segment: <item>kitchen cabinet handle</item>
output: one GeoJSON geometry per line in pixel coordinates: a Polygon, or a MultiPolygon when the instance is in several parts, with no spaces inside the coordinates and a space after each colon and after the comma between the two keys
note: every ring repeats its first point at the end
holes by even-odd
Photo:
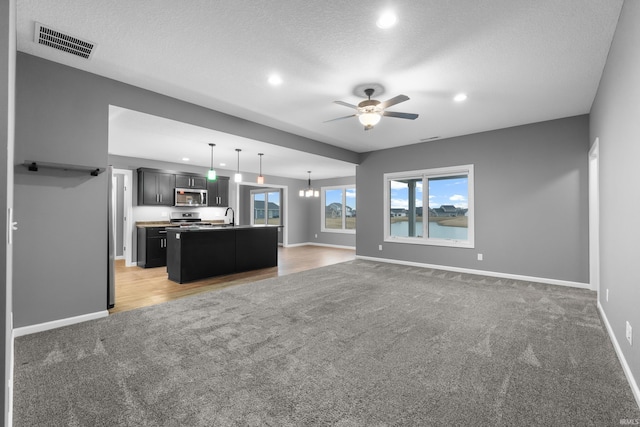
{"type": "Polygon", "coordinates": [[[161,234],[165,234],[168,232],[164,231],[160,231],[157,233],[161,234]]]}

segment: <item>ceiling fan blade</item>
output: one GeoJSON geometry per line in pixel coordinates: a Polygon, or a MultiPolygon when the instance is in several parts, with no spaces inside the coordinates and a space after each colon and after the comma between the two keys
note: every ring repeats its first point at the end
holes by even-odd
{"type": "Polygon", "coordinates": [[[333,119],[332,119],[322,122],[325,123],[340,120],[348,118],[355,117],[356,115],[357,114],[353,114],[351,115],[345,116],[333,119]]]}
{"type": "Polygon", "coordinates": [[[379,106],[384,109],[402,102],[406,101],[410,99],[408,96],[404,95],[398,95],[386,101],[382,102],[379,106]]]}
{"type": "Polygon", "coordinates": [[[418,114],[397,112],[383,111],[383,116],[399,118],[415,120],[419,115],[418,114]]]}
{"type": "Polygon", "coordinates": [[[357,107],[358,106],[342,101],[334,101],[334,103],[345,106],[351,108],[356,109],[357,107]]]}

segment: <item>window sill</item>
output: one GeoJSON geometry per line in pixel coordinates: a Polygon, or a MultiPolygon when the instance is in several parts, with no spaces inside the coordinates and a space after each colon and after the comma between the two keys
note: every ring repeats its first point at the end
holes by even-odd
{"type": "Polygon", "coordinates": [[[473,242],[469,241],[452,240],[438,239],[427,239],[420,237],[413,238],[405,237],[389,237],[389,236],[384,239],[384,242],[391,243],[397,243],[430,246],[451,247],[472,249],[476,247],[473,242]]]}
{"type": "Polygon", "coordinates": [[[319,230],[323,233],[330,233],[349,234],[356,234],[356,230],[354,229],[329,229],[321,228],[321,230],[319,230]]]}

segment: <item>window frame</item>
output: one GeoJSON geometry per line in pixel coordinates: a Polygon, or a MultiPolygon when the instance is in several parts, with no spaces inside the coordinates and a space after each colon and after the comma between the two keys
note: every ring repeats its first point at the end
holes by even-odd
{"type": "Polygon", "coordinates": [[[269,187],[268,189],[254,189],[250,190],[250,210],[251,214],[250,219],[250,225],[268,225],[268,207],[269,193],[273,193],[278,192],[280,193],[279,200],[280,198],[279,211],[279,221],[282,226],[282,216],[283,212],[282,207],[282,191],[278,188],[274,189],[269,187]],[[265,214],[264,223],[255,224],[255,194],[264,194],[265,199],[264,203],[265,207],[265,214]]]}
{"type": "Polygon", "coordinates": [[[474,178],[474,164],[406,171],[389,173],[385,173],[383,177],[384,189],[384,242],[414,244],[421,245],[466,248],[475,248],[475,237],[474,178]],[[468,219],[467,240],[433,238],[428,236],[428,220],[424,222],[424,214],[426,209],[428,219],[429,197],[429,179],[452,177],[462,175],[467,175],[468,205],[467,215],[468,219]],[[422,225],[423,229],[422,236],[416,237],[402,237],[390,235],[391,210],[390,195],[390,181],[401,179],[421,179],[423,187],[422,196],[423,218],[422,225]]]}
{"type": "MultiPolygon", "coordinates": [[[[351,189],[357,192],[356,185],[354,184],[321,187],[320,191],[321,197],[321,232],[332,233],[355,234],[357,229],[346,229],[346,209],[343,208],[346,204],[346,198],[347,190],[351,189]],[[325,224],[326,214],[326,190],[337,190],[342,190],[342,201],[341,222],[342,226],[340,229],[334,228],[326,228],[325,224]]],[[[356,216],[356,225],[357,223],[357,214],[356,216]]],[[[356,207],[356,213],[357,211],[357,205],[356,207]]]]}

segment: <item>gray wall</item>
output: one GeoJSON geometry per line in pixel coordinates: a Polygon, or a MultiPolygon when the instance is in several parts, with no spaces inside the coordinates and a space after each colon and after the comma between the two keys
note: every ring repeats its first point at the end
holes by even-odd
{"type": "Polygon", "coordinates": [[[640,307],[640,271],[637,267],[639,250],[637,243],[640,239],[640,223],[637,219],[637,214],[640,210],[640,198],[638,194],[638,160],[640,156],[640,103],[640,79],[640,1],[625,1],[605,68],[591,113],[591,142],[599,137],[600,205],[600,302],[628,364],[636,380],[640,379],[640,307]],[[630,322],[635,332],[633,347],[625,340],[626,320],[630,322]],[[609,302],[605,300],[606,289],[609,289],[609,302]]]}
{"type": "Polygon", "coordinates": [[[529,276],[584,283],[588,283],[588,116],[568,118],[363,154],[357,170],[357,255],[529,276]],[[475,175],[475,249],[443,247],[383,242],[384,211],[383,204],[384,173],[452,166],[474,163],[475,175]],[[477,261],[477,253],[484,254],[484,261],[477,261]],[[377,249],[382,243],[383,251],[377,249]]]}
{"type": "MultiPolygon", "coordinates": [[[[20,327],[106,310],[107,264],[107,177],[104,173],[95,178],[70,173],[42,171],[33,174],[20,166],[15,169],[16,217],[24,226],[15,241],[14,284],[14,326],[20,327]]],[[[34,160],[105,167],[108,163],[108,108],[110,104],[184,122],[346,161],[358,162],[356,153],[294,135],[98,76],[18,52],[17,61],[16,144],[15,162],[19,164],[26,160],[34,160]]],[[[289,225],[290,241],[306,241],[306,222],[289,225]]]]}
{"type": "Polygon", "coordinates": [[[12,346],[11,339],[12,285],[12,248],[7,243],[8,239],[6,226],[8,209],[13,207],[13,156],[14,138],[13,134],[14,116],[15,59],[16,55],[15,34],[15,4],[13,0],[0,2],[0,69],[0,144],[2,148],[0,152],[0,213],[1,219],[5,225],[0,233],[0,238],[4,243],[0,245],[0,333],[3,349],[0,353],[0,365],[2,369],[2,386],[0,386],[0,400],[2,404],[2,413],[3,425],[8,425],[9,394],[8,387],[12,346]]]}
{"type": "MultiPolygon", "coordinates": [[[[328,232],[321,232],[322,223],[321,218],[321,213],[323,209],[321,197],[307,200],[310,207],[309,220],[310,218],[308,241],[313,243],[327,245],[342,246],[356,248],[356,238],[355,234],[328,232]]],[[[317,189],[321,189],[323,187],[343,185],[356,185],[356,176],[352,177],[345,177],[332,179],[316,180],[312,181],[312,186],[317,189]]],[[[357,192],[357,197],[359,197],[359,192],[357,192]]],[[[359,199],[356,200],[359,204],[359,199]]],[[[355,208],[358,210],[359,206],[355,208]]]]}

